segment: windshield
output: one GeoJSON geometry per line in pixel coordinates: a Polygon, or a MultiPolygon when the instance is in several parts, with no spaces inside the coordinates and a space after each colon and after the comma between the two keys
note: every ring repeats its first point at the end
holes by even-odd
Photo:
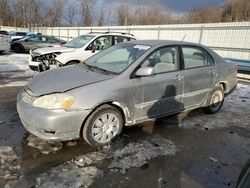
{"type": "Polygon", "coordinates": [[[105,70],[109,72],[118,74],[122,72],[126,69],[137,59],[147,50],[151,47],[150,46],[140,45],[129,43],[121,43],[102,51],[88,59],[88,60],[84,63],[90,66],[105,70]]]}
{"type": "Polygon", "coordinates": [[[64,45],[65,47],[74,48],[80,48],[82,47],[90,41],[94,36],[90,35],[82,35],[84,36],[80,36],[75,38],[68,42],[64,45]]]}

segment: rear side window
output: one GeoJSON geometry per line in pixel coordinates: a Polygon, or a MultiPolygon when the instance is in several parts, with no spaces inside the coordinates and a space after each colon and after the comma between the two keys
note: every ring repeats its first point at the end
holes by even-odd
{"type": "Polygon", "coordinates": [[[199,48],[191,47],[182,47],[183,57],[184,61],[184,65],[185,69],[195,68],[198,67],[202,67],[214,65],[214,63],[212,59],[208,53],[206,51],[199,48]]]}
{"type": "Polygon", "coordinates": [[[114,44],[119,44],[117,43],[129,41],[129,38],[120,36],[114,36],[114,44]]]}
{"type": "Polygon", "coordinates": [[[0,31],[0,34],[3,35],[9,35],[7,31],[0,31]]]}
{"type": "Polygon", "coordinates": [[[26,33],[24,32],[16,32],[16,36],[26,36],[26,33]]]}

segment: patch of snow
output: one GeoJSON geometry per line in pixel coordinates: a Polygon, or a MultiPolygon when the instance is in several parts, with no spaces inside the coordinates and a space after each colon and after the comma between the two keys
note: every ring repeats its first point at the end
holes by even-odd
{"type": "Polygon", "coordinates": [[[112,160],[111,164],[109,166],[110,169],[120,169],[120,173],[125,173],[126,170],[133,167],[141,167],[146,164],[148,160],[155,158],[159,156],[168,156],[175,155],[177,149],[174,143],[169,140],[156,135],[145,140],[139,140],[138,142],[134,142],[130,143],[126,146],[113,152],[111,156],[112,160]]]}
{"type": "Polygon", "coordinates": [[[191,129],[195,127],[199,129],[208,130],[218,128],[223,128],[233,126],[244,127],[242,128],[250,129],[250,123],[249,125],[250,119],[249,113],[250,99],[250,85],[238,84],[236,89],[230,95],[225,98],[223,106],[221,110],[216,114],[209,115],[198,111],[194,111],[190,113],[185,112],[179,115],[179,117],[182,116],[180,120],[179,126],[185,128],[191,128],[191,129]],[[237,117],[239,118],[234,118],[237,117]]]}
{"type": "Polygon", "coordinates": [[[146,164],[147,164],[148,160],[153,159],[159,156],[170,156],[176,153],[177,149],[174,143],[167,139],[163,138],[159,135],[155,135],[146,139],[142,139],[136,142],[129,143],[128,145],[122,146],[118,143],[119,146],[116,150],[111,147],[105,147],[98,151],[92,152],[79,156],[75,159],[67,162],[54,168],[47,172],[40,175],[36,180],[36,187],[46,188],[49,187],[76,187],[74,188],[83,187],[88,187],[92,184],[94,180],[100,178],[104,176],[104,172],[96,167],[98,162],[102,161],[106,161],[110,162],[109,168],[111,172],[120,172],[124,174],[127,169],[134,167],[141,167],[146,164]]]}
{"type": "Polygon", "coordinates": [[[99,178],[103,176],[103,171],[96,168],[97,167],[91,166],[80,168],[79,168],[72,163],[68,164],[59,166],[54,168],[48,172],[41,175],[36,179],[36,187],[45,188],[52,187],[56,188],[71,187],[77,188],[84,187],[89,187],[93,182],[95,178],[99,178]]]}
{"type": "Polygon", "coordinates": [[[22,86],[26,85],[28,81],[11,81],[0,85],[0,89],[2,87],[15,87],[22,86]]]}
{"type": "Polygon", "coordinates": [[[37,72],[30,70],[28,63],[29,54],[11,54],[9,55],[0,55],[0,75],[2,76],[6,76],[10,75],[13,77],[23,77],[32,76],[37,72]]]}
{"type": "Polygon", "coordinates": [[[3,179],[7,181],[11,181],[17,179],[19,175],[18,171],[20,170],[20,167],[18,163],[18,158],[16,154],[12,148],[8,146],[0,146],[0,179],[3,179]]]}
{"type": "Polygon", "coordinates": [[[88,154],[82,155],[77,157],[74,161],[77,165],[82,167],[95,164],[96,163],[99,161],[100,161],[104,160],[106,156],[105,157],[105,152],[101,151],[97,151],[99,152],[86,153],[88,154]]]}
{"type": "Polygon", "coordinates": [[[42,153],[44,154],[48,154],[52,152],[55,152],[61,149],[63,145],[63,143],[62,142],[54,141],[47,141],[39,138],[33,135],[29,135],[27,139],[29,147],[30,146],[36,148],[42,153]]]}

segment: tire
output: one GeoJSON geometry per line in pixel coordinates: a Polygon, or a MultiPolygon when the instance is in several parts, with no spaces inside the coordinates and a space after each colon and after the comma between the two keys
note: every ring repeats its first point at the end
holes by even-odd
{"type": "Polygon", "coordinates": [[[17,44],[12,47],[12,48],[15,53],[21,53],[23,50],[22,46],[17,44]]]}
{"type": "Polygon", "coordinates": [[[83,126],[83,137],[86,142],[95,147],[102,147],[109,144],[116,139],[118,135],[122,132],[123,125],[124,123],[123,118],[119,110],[109,105],[103,105],[95,110],[89,117],[83,126]],[[112,122],[108,124],[108,121],[112,122]]]}
{"type": "Polygon", "coordinates": [[[223,105],[224,101],[224,93],[222,88],[220,87],[215,87],[210,94],[207,100],[207,107],[203,108],[203,111],[208,114],[214,114],[218,112],[219,112],[223,105]]]}

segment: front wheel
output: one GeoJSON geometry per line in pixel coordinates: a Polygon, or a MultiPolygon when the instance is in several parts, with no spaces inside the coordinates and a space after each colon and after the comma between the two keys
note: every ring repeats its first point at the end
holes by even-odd
{"type": "Polygon", "coordinates": [[[212,91],[210,95],[207,100],[207,102],[208,106],[204,108],[203,107],[204,112],[210,114],[214,114],[218,112],[222,107],[224,102],[224,93],[221,87],[215,87],[212,91]]]}
{"type": "Polygon", "coordinates": [[[120,112],[120,111],[113,107],[108,105],[104,105],[100,107],[90,115],[85,124],[83,130],[83,139],[91,145],[97,147],[102,147],[109,144],[121,133],[123,126],[124,123],[123,118],[120,112]]]}

